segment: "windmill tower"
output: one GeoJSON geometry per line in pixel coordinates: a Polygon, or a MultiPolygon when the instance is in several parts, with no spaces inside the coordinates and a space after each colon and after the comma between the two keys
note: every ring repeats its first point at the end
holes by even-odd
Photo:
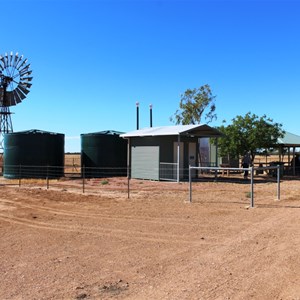
{"type": "Polygon", "coordinates": [[[0,55],[0,152],[4,150],[3,140],[4,134],[8,133],[13,132],[13,129],[11,117],[10,107],[22,102],[26,97],[32,84],[31,83],[33,77],[30,76],[32,72],[30,69],[30,64],[27,63],[27,59],[25,59],[17,53],[14,55],[12,51],[10,54],[0,55]]]}

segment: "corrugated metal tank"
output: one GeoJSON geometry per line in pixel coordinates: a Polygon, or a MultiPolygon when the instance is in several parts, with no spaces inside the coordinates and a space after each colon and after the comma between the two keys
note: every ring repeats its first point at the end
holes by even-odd
{"type": "Polygon", "coordinates": [[[126,176],[127,160],[127,141],[120,137],[121,132],[108,130],[99,132],[85,134],[81,134],[81,156],[82,176],[89,178],[99,178],[109,176],[126,176]]]}
{"type": "Polygon", "coordinates": [[[4,169],[3,176],[6,178],[58,178],[64,176],[64,134],[48,132],[34,129],[27,131],[4,134],[4,169]]]}

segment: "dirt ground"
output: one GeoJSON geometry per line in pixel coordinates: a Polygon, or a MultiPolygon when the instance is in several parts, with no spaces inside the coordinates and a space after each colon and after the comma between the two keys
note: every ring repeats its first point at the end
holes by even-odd
{"type": "Polygon", "coordinates": [[[2,184],[0,200],[0,299],[202,299],[300,299],[300,185],[298,180],[282,180],[279,202],[276,197],[277,186],[275,182],[263,182],[255,185],[255,208],[249,208],[249,185],[242,182],[194,182],[192,203],[188,202],[188,183],[169,183],[132,180],[130,198],[126,196],[126,182],[110,179],[104,184],[96,184],[99,194],[84,193],[65,182],[47,190],[44,186],[13,186],[2,184]]]}

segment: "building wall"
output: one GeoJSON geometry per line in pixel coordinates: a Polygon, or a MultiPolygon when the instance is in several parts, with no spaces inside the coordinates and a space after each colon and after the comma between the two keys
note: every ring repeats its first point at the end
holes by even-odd
{"type": "MultiPolygon", "coordinates": [[[[134,178],[160,180],[160,169],[166,167],[160,163],[174,164],[174,143],[177,143],[179,137],[175,136],[162,136],[158,137],[151,137],[131,138],[130,142],[131,144],[131,177],[134,178]]],[[[183,166],[185,170],[183,173],[185,178],[188,176],[189,156],[189,142],[195,142],[197,145],[197,138],[193,138],[181,137],[180,140],[184,145],[184,156],[183,166]]],[[[173,174],[171,177],[175,176],[177,172],[173,169],[173,174]]]]}

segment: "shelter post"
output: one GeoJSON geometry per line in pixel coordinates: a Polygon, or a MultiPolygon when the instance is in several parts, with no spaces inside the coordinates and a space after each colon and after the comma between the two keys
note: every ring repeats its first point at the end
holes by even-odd
{"type": "Polygon", "coordinates": [[[127,141],[127,184],[128,200],[130,197],[130,179],[131,175],[130,173],[131,157],[131,149],[130,138],[128,138],[127,141]]]}
{"type": "MultiPolygon", "coordinates": [[[[216,137],[216,147],[215,162],[215,167],[218,167],[218,137],[216,137]]],[[[215,173],[215,179],[216,181],[217,177],[218,172],[216,168],[215,173]]]]}
{"type": "Polygon", "coordinates": [[[180,135],[178,135],[177,146],[177,181],[179,184],[180,178],[180,135]]]}
{"type": "Polygon", "coordinates": [[[127,176],[130,180],[131,174],[130,170],[131,160],[131,147],[130,138],[128,138],[127,141],[127,176]]]}
{"type": "Polygon", "coordinates": [[[297,175],[296,174],[295,169],[295,158],[294,160],[295,156],[295,147],[293,147],[293,160],[292,158],[293,163],[292,167],[293,171],[293,176],[297,175]]]}

